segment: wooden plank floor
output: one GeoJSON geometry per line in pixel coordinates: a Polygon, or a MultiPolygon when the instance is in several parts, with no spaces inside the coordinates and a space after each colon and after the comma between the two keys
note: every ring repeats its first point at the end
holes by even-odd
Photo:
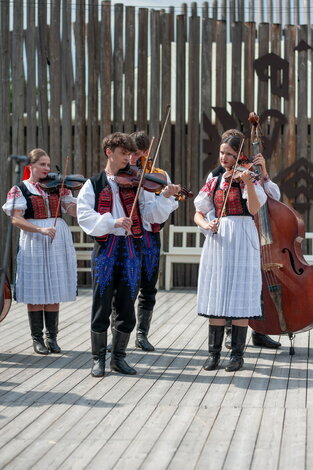
{"type": "Polygon", "coordinates": [[[89,322],[91,295],[90,290],[81,290],[77,302],[62,304],[59,342],[63,350],[63,355],[40,356],[33,353],[25,306],[14,303],[9,315],[0,325],[0,469],[18,469],[72,469],[122,470],[149,469],[153,470],[234,469],[304,470],[313,468],[313,394],[312,335],[308,332],[296,336],[296,356],[289,356],[289,340],[285,337],[281,338],[283,345],[279,351],[262,350],[251,345],[250,332],[243,370],[234,374],[226,373],[223,368],[229,352],[223,350],[221,367],[218,371],[206,372],[201,368],[207,354],[207,326],[205,320],[196,316],[195,309],[196,296],[194,291],[159,291],[151,333],[151,341],[157,347],[155,352],[147,354],[135,349],[133,334],[129,346],[128,360],[137,367],[138,375],[129,377],[110,372],[101,380],[90,377],[90,347],[89,322]]]}

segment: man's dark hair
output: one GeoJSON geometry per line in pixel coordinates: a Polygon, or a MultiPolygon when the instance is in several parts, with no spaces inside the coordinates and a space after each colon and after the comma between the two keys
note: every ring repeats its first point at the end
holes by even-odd
{"type": "Polygon", "coordinates": [[[105,156],[106,154],[106,149],[108,148],[112,151],[114,151],[117,147],[121,147],[129,151],[130,152],[134,152],[136,151],[136,147],[133,140],[128,134],[119,132],[116,132],[105,137],[102,142],[102,146],[105,156]]]}
{"type": "Polygon", "coordinates": [[[136,132],[135,132],[130,135],[134,142],[138,150],[145,151],[149,149],[150,144],[150,140],[146,133],[143,131],[138,131],[136,132]]]}

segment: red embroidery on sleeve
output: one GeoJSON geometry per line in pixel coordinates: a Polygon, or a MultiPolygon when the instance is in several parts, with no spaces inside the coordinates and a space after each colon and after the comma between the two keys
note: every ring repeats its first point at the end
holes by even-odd
{"type": "Polygon", "coordinates": [[[14,186],[9,192],[7,196],[7,199],[11,199],[18,198],[22,196],[22,193],[20,189],[16,186],[14,186]]]}

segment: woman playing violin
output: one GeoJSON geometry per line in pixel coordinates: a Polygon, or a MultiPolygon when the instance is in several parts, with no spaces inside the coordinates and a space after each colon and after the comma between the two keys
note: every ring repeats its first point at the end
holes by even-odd
{"type": "Polygon", "coordinates": [[[16,264],[15,301],[27,304],[29,321],[34,351],[39,354],[60,353],[61,350],[57,343],[57,338],[59,318],[59,302],[75,301],[77,280],[76,267],[76,256],[70,231],[61,214],[66,212],[72,216],[76,216],[76,200],[68,189],[49,193],[42,189],[40,181],[48,176],[50,169],[50,158],[44,150],[38,148],[33,150],[29,153],[30,165],[30,175],[28,179],[15,186],[9,191],[6,203],[2,206],[5,213],[10,216],[13,224],[20,229],[19,247],[16,264]],[[44,322],[46,330],[46,343],[43,339],[43,332],[44,322]],[[61,196],[61,211],[58,203],[61,196]]]}
{"type": "MultiPolygon", "coordinates": [[[[209,353],[208,358],[204,365],[204,370],[214,370],[218,367],[223,340],[226,319],[232,319],[232,348],[230,360],[226,368],[226,372],[232,372],[240,369],[243,364],[243,355],[246,339],[249,318],[261,317],[261,293],[262,283],[260,261],[260,250],[257,230],[253,218],[260,208],[267,200],[262,186],[256,181],[248,170],[241,173],[239,182],[232,183],[229,192],[227,203],[222,214],[224,199],[229,184],[225,181],[223,172],[211,177],[200,191],[195,200],[196,213],[194,222],[205,231],[206,237],[200,263],[198,283],[198,299],[197,306],[198,314],[209,318],[209,353]]],[[[219,157],[221,167],[227,171],[234,167],[240,149],[243,136],[228,136],[221,144],[219,157]]]]}

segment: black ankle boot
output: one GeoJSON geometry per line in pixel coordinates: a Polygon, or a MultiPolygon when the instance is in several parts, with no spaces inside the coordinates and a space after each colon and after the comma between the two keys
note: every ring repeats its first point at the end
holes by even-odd
{"type": "Polygon", "coordinates": [[[140,348],[145,351],[150,352],[155,350],[154,346],[149,342],[147,337],[149,332],[153,311],[138,309],[137,314],[137,327],[135,345],[138,348],[140,348]]]}
{"type": "Polygon", "coordinates": [[[113,328],[112,350],[111,355],[111,370],[114,371],[119,372],[126,375],[136,375],[136,370],[128,365],[124,358],[126,357],[126,350],[130,337],[130,333],[122,332],[113,328]]]}
{"type": "Polygon", "coordinates": [[[208,358],[203,365],[203,369],[208,371],[216,369],[219,363],[220,359],[220,352],[222,347],[224,332],[224,326],[209,325],[208,346],[209,353],[208,358]]]}
{"type": "Polygon", "coordinates": [[[44,343],[43,334],[43,311],[32,311],[28,313],[29,322],[30,326],[31,334],[33,341],[33,345],[34,351],[38,354],[47,355],[49,352],[44,343]]]}
{"type": "Polygon", "coordinates": [[[105,374],[105,364],[107,344],[107,331],[101,332],[97,332],[91,331],[91,341],[93,360],[93,366],[90,374],[94,377],[103,377],[105,374]]]}
{"type": "Polygon", "coordinates": [[[248,327],[241,327],[236,325],[232,325],[232,335],[231,340],[232,348],[230,360],[228,364],[225,369],[226,372],[234,372],[242,368],[244,362],[243,358],[244,350],[246,342],[247,331],[248,327]]]}
{"type": "Polygon", "coordinates": [[[59,319],[59,311],[53,312],[49,311],[45,311],[44,313],[46,330],[46,346],[50,353],[61,353],[61,349],[57,343],[57,339],[59,319]]]}

